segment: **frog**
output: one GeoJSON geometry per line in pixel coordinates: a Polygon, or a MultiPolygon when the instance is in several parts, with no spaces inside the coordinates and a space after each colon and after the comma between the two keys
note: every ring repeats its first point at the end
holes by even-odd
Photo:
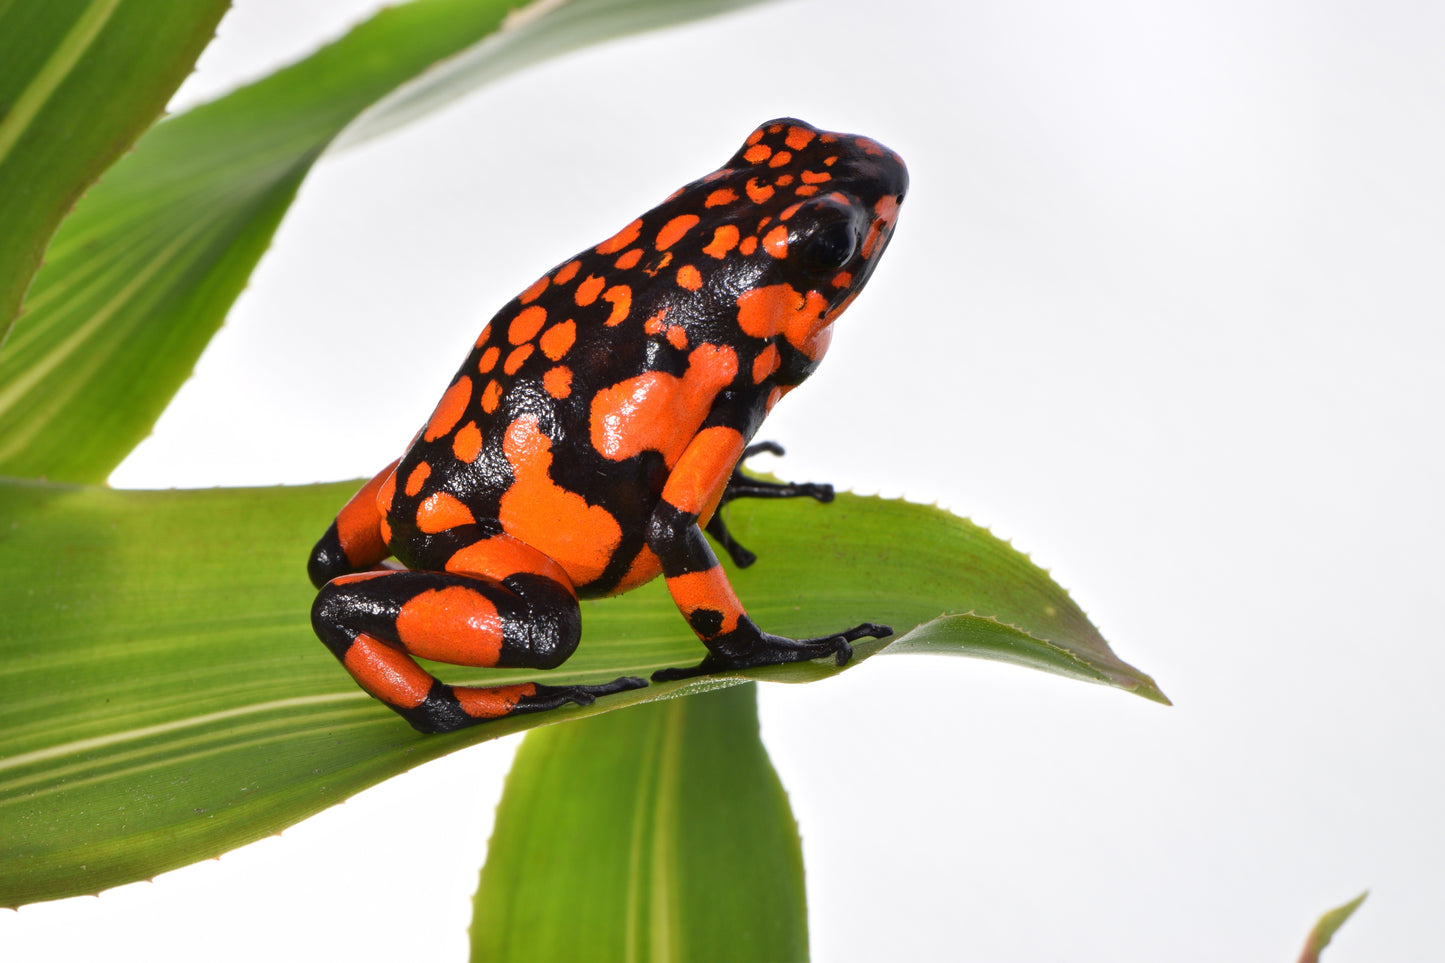
{"type": "Polygon", "coordinates": [[[574,654],[582,637],[580,600],[623,594],[661,576],[683,619],[706,651],[700,662],[653,672],[658,683],[819,658],[846,665],[858,640],[888,638],[891,627],[869,622],[816,638],[793,639],[764,632],[747,614],[705,533],[741,568],[757,558],[729,533],[719,507],[737,498],[834,498],[831,485],[772,481],[743,473],[742,463],[762,451],[782,454],[775,443],[750,444],[767,413],[817,369],[831,341],[835,322],[860,293],[888,244],[909,182],[898,154],[866,136],[826,131],[787,116],[759,125],[723,166],[686,185],[606,239],[543,274],[492,317],[403,455],[376,474],[343,506],[310,555],[307,573],[317,590],[311,618],[316,635],[362,688],[423,733],[442,733],[521,714],[579,705],[648,685],[633,675],[598,684],[448,685],[422,667],[417,658],[461,666],[552,671],[574,654]]]}

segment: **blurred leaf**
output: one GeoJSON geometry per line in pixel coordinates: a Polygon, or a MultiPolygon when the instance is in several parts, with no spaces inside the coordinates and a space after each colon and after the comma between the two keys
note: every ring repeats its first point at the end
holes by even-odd
{"type": "Polygon", "coordinates": [[[508,17],[508,0],[417,0],[384,10],[304,61],[152,128],[82,201],[56,234],[26,303],[26,311],[0,356],[0,475],[98,483],[145,437],[240,293],[315,159],[356,116],[431,66],[491,34],[491,41],[468,56],[469,68],[444,70],[446,81],[426,79],[414,96],[404,90],[367,130],[387,126],[476,84],[590,41],[754,3],[758,0],[543,0],[508,17]]]}
{"type": "MultiPolygon", "coordinates": [[[[308,551],[357,483],[287,488],[144,492],[9,481],[0,487],[0,771],[0,906],[80,894],[147,877],[259,839],[426,760],[496,736],[681,693],[735,684],[744,679],[802,681],[842,671],[826,661],[664,684],[601,699],[596,705],[502,720],[446,736],[422,737],[358,689],[311,633],[308,615],[314,593],[303,572],[308,551]]],[[[890,623],[903,638],[858,646],[853,666],[891,647],[1011,658],[1163,700],[1151,679],[1118,660],[1066,593],[1023,556],[986,532],[937,508],[842,494],[831,506],[751,499],[727,506],[729,526],[761,559],[732,580],[754,619],[769,632],[814,636],[865,621],[890,623]]],[[[577,654],[546,681],[600,681],[698,661],[703,654],[659,581],[618,598],[583,602],[583,641],[577,654]]],[[[527,679],[537,673],[445,668],[442,677],[467,684],[527,679]]]]}
{"type": "Polygon", "coordinates": [[[746,684],[685,699],[672,699],[528,734],[509,774],[474,904],[472,960],[799,960],[807,958],[806,906],[800,838],[787,798],[760,738],[754,687],[746,684]]]}
{"type": "Polygon", "coordinates": [[[1368,890],[1351,901],[1327,912],[1320,918],[1310,933],[1299,957],[1299,963],[1318,963],[1321,952],[1329,945],[1335,934],[1360,906],[1368,895],[1368,890]]]}
{"type": "Polygon", "coordinates": [[[0,3],[0,227],[0,345],[7,334],[56,227],[84,190],[154,121],[210,39],[229,0],[47,0],[43,2],[0,3]]]}

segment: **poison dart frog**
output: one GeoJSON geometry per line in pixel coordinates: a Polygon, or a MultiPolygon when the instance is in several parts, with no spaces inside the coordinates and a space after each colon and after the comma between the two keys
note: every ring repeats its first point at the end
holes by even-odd
{"type": "Polygon", "coordinates": [[[768,483],[741,474],[738,464],[767,445],[748,445],[769,410],[819,366],[839,317],[869,279],[892,233],[909,177],[899,155],[866,137],[822,131],[785,117],[759,126],[726,165],[679,190],[612,236],[539,277],[492,318],[405,455],[376,474],[344,507],[313,550],[307,571],[319,591],[311,614],[316,633],[361,686],[423,732],[443,732],[510,715],[551,709],[646,685],[633,676],[598,685],[449,686],[423,669],[413,657],[477,667],[557,668],[576,650],[582,632],[578,599],[623,593],[663,574],[672,599],[708,652],[699,664],[654,672],[655,681],[832,656],[842,666],[859,638],[888,636],[889,626],[865,623],[827,636],[796,640],[766,633],[749,619],[703,533],[705,529],[742,566],[754,558],[728,534],[717,508],[731,498],[804,496],[829,501],[830,485],[768,483]],[[380,565],[390,555],[405,568],[380,565]]]}

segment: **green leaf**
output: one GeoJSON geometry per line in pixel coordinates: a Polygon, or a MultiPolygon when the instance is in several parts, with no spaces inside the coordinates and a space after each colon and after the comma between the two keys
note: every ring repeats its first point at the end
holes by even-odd
{"type": "Polygon", "coordinates": [[[1353,900],[1329,911],[1322,915],[1309,935],[1299,957],[1299,963],[1318,963],[1321,952],[1329,945],[1335,934],[1360,906],[1368,895],[1367,890],[1353,900]]]}
{"type": "Polygon", "coordinates": [[[673,699],[530,733],[518,753],[506,785],[475,900],[471,935],[473,960],[799,960],[807,958],[806,910],[800,837],[786,795],[760,739],[754,687],[747,684],[686,699],[673,699]]]}
{"type": "Polygon", "coordinates": [[[57,233],[27,301],[27,309],[0,356],[0,475],[100,483],[153,426],[244,286],[314,161],[349,123],[427,68],[488,36],[488,42],[415,90],[402,90],[361,133],[374,132],[473,85],[590,41],[754,3],[758,0],[545,0],[508,16],[508,0],[419,0],[385,10],[307,59],[221,99],[157,125],[87,195],[57,233]]]}
{"type": "Polygon", "coordinates": [[[0,2],[0,226],[0,345],[4,341],[55,228],[84,190],[156,119],[213,34],[217,22],[229,6],[228,0],[47,0],[43,2],[0,2]]]}
{"type": "MultiPolygon", "coordinates": [[[[88,893],[203,859],[267,835],[422,762],[481,740],[681,693],[736,684],[744,678],[799,681],[840,672],[829,662],[751,670],[733,675],[662,684],[602,699],[593,706],[500,720],[447,736],[422,737],[358,689],[310,632],[312,590],[303,572],[309,549],[357,483],[286,488],[143,492],[9,481],[0,487],[0,771],[0,906],[88,893]]],[[[769,632],[816,636],[867,620],[891,624],[903,639],[860,645],[852,666],[893,647],[1039,660],[1053,669],[1162,700],[1152,680],[1118,660],[1064,591],[1003,541],[937,508],[843,494],[831,506],[751,499],[727,506],[728,525],[761,560],[732,580],[754,619],[769,632]]],[[[546,681],[600,681],[698,661],[703,652],[658,581],[618,598],[584,602],[582,644],[576,655],[546,681]]],[[[439,671],[449,681],[473,684],[526,679],[536,674],[450,668],[439,671]]]]}

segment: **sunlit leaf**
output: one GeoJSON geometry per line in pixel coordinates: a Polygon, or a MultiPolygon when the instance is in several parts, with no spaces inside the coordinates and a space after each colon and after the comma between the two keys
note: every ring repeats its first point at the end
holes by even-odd
{"type": "MultiPolygon", "coordinates": [[[[270,834],[399,772],[468,744],[542,724],[566,721],[661,697],[754,679],[800,681],[841,671],[829,662],[751,670],[732,676],[663,684],[598,700],[597,705],[498,721],[446,736],[422,737],[356,687],[311,633],[305,562],[310,548],[356,483],[289,488],[143,492],[11,481],[0,487],[0,764],[0,906],[91,892],[202,859],[270,834]]],[[[979,528],[932,507],[842,494],[833,505],[748,499],[727,506],[730,527],[761,559],[733,580],[751,615],[765,630],[810,637],[865,621],[886,622],[902,637],[892,646],[1015,658],[1162,700],[1151,679],[1118,660],[1067,594],[1022,555],[979,528]]],[[[703,653],[658,581],[617,599],[583,602],[583,641],[577,654],[546,681],[598,681],[696,662],[703,653]]],[[[518,680],[531,673],[442,670],[448,681],[518,680]]],[[[854,667],[889,645],[859,645],[854,667]]]]}
{"type": "Polygon", "coordinates": [[[572,724],[534,730],[522,744],[507,780],[475,902],[471,935],[473,960],[801,960],[808,956],[801,842],[787,798],[760,739],[754,687],[747,684],[683,699],[664,700],[572,724]]]}
{"type": "Polygon", "coordinates": [[[167,100],[190,70],[230,2],[224,0],[47,0],[40,2],[0,3],[0,344],[5,337],[57,225],[83,191],[159,116],[167,100]]]}
{"type": "Polygon", "coordinates": [[[255,266],[317,156],[359,115],[434,64],[489,36],[489,43],[468,55],[466,69],[452,68],[382,108],[367,130],[388,126],[465,88],[587,42],[752,3],[756,0],[543,0],[508,17],[508,0],[419,0],[384,10],[307,59],[220,99],[155,126],[86,196],[55,236],[26,303],[26,311],[0,355],[0,475],[100,483],[144,436],[189,373],[255,266]]]}

